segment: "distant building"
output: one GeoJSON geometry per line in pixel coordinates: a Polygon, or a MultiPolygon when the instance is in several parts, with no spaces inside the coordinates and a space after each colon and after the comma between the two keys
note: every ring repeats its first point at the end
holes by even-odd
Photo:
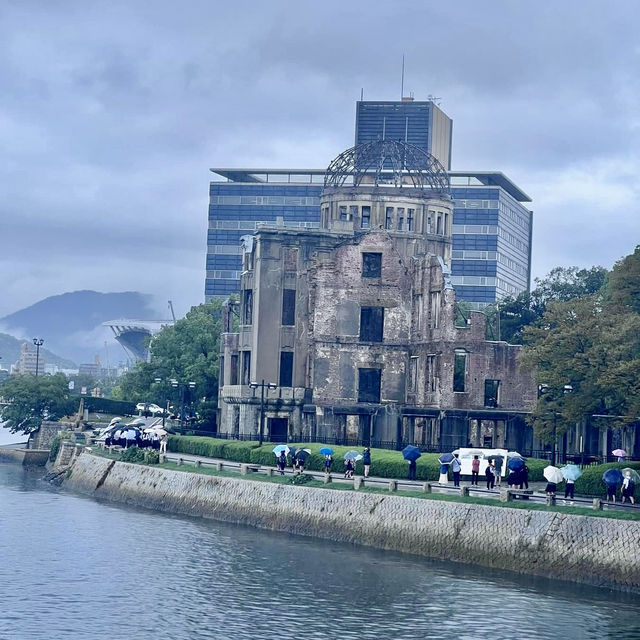
{"type": "Polygon", "coordinates": [[[523,418],[535,401],[535,382],[518,368],[519,347],[485,339],[485,314],[471,312],[470,323],[456,327],[456,294],[452,288],[450,268],[454,212],[448,175],[433,156],[401,141],[381,140],[362,144],[341,154],[329,165],[321,198],[320,229],[266,223],[243,241],[239,333],[224,333],[221,340],[220,432],[254,438],[260,428],[260,390],[254,386],[262,381],[275,383],[275,390],[266,390],[265,436],[273,441],[335,440],[378,444],[411,443],[441,451],[467,445],[531,450],[533,435],[523,418]]]}
{"type": "Polygon", "coordinates": [[[45,365],[46,365],[41,349],[38,356],[37,350],[26,341],[21,344],[20,349],[19,359],[16,364],[15,371],[20,374],[36,374],[36,372],[42,375],[45,371],[45,365]]]}
{"type": "MultiPolygon", "coordinates": [[[[530,289],[532,214],[525,204],[532,200],[500,171],[451,171],[452,121],[434,102],[405,99],[400,101],[360,101],[356,103],[355,144],[384,140],[405,142],[430,154],[450,173],[453,208],[451,279],[459,299],[476,310],[501,299],[530,289]]],[[[210,170],[217,176],[210,182],[205,289],[205,300],[239,292],[241,272],[240,239],[245,235],[251,235],[261,223],[275,223],[303,228],[318,228],[320,219],[320,200],[324,169],[240,169],[218,168],[210,170]]]]}

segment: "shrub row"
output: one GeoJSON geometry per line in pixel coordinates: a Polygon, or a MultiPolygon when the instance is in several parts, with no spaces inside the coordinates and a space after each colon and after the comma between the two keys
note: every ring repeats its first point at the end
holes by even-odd
{"type": "MultiPolygon", "coordinates": [[[[259,446],[257,442],[232,441],[208,437],[188,436],[170,436],[168,443],[169,451],[263,465],[275,465],[276,459],[272,451],[274,444],[270,443],[259,446]]],[[[371,475],[390,478],[403,478],[408,476],[408,463],[399,451],[383,449],[371,449],[372,460],[371,475]]],[[[439,478],[440,465],[438,461],[439,454],[425,453],[417,461],[416,475],[418,480],[435,481],[439,478]]],[[[310,448],[312,452],[306,462],[306,469],[320,471],[324,470],[324,456],[317,453],[320,448],[327,446],[319,443],[291,443],[290,447],[310,448]]],[[[530,470],[529,481],[545,481],[541,471],[549,464],[547,460],[528,459],[527,464],[530,470]]],[[[330,445],[334,451],[332,471],[340,474],[344,469],[343,455],[354,447],[330,445]]],[[[363,474],[362,460],[356,463],[356,474],[363,474]]]]}
{"type": "MultiPolygon", "coordinates": [[[[606,487],[602,481],[602,475],[607,469],[614,468],[618,468],[621,470],[624,468],[630,468],[634,469],[640,473],[640,462],[616,462],[589,466],[583,469],[583,475],[576,481],[575,488],[576,493],[586,495],[597,497],[602,497],[606,496],[606,487]]],[[[636,487],[636,494],[640,488],[636,487]]]]}

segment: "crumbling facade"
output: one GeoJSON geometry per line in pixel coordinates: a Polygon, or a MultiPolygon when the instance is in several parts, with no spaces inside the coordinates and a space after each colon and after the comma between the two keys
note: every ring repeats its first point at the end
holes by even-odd
{"type": "Polygon", "coordinates": [[[329,166],[322,197],[320,229],[300,229],[279,225],[264,226],[243,240],[243,268],[238,332],[222,334],[219,432],[248,437],[259,434],[261,423],[265,438],[274,441],[328,440],[362,442],[388,446],[409,442],[436,450],[465,445],[531,449],[532,432],[524,423],[524,416],[535,401],[535,383],[518,367],[519,346],[485,340],[485,315],[473,311],[464,327],[456,326],[456,296],[449,280],[453,213],[446,172],[429,154],[402,142],[380,141],[349,149],[329,166]]]}

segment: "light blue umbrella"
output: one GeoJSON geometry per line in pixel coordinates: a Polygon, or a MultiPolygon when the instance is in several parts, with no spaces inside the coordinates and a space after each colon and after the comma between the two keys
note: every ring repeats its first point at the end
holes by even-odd
{"type": "Polygon", "coordinates": [[[329,447],[323,447],[319,449],[319,453],[323,455],[333,455],[334,451],[329,447]]]}
{"type": "Polygon", "coordinates": [[[347,460],[351,459],[352,460],[357,460],[362,459],[362,455],[357,451],[353,450],[351,450],[344,454],[344,459],[347,460]]]}
{"type": "Polygon", "coordinates": [[[571,482],[575,482],[582,474],[582,472],[578,466],[574,464],[568,464],[560,469],[564,479],[571,482]]]}
{"type": "Polygon", "coordinates": [[[272,450],[275,455],[279,457],[280,453],[284,451],[285,455],[288,455],[290,450],[288,446],[286,445],[277,445],[272,450]]]}

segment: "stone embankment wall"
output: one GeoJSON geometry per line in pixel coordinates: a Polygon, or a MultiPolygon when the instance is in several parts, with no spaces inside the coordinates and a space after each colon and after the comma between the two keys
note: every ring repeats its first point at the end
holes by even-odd
{"type": "Polygon", "coordinates": [[[614,586],[640,591],[640,522],[570,515],[550,512],[505,508],[385,495],[302,487],[184,472],[117,462],[82,453],[75,462],[63,486],[91,495],[144,507],[249,525],[261,528],[360,544],[437,558],[598,585],[614,586]]]}
{"type": "Polygon", "coordinates": [[[46,464],[49,454],[49,450],[18,449],[0,448],[0,461],[11,462],[22,464],[26,466],[43,466],[46,464]]]}

